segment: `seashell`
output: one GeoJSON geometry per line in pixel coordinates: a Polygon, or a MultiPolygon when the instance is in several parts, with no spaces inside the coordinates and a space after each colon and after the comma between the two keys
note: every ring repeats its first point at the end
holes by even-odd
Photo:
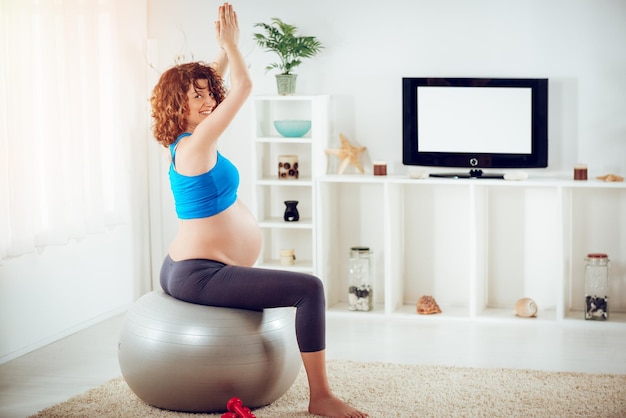
{"type": "Polygon", "coordinates": [[[522,317],[529,318],[537,316],[538,309],[537,305],[533,299],[529,298],[520,298],[515,304],[515,308],[514,308],[516,316],[522,317]]]}
{"type": "Polygon", "coordinates": [[[417,303],[417,314],[434,314],[442,312],[440,308],[435,300],[432,296],[425,295],[425,296],[420,297],[417,303]]]}

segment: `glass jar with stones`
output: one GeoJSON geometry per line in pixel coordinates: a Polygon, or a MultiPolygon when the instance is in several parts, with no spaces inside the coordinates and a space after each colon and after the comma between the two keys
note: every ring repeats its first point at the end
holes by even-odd
{"type": "Polygon", "coordinates": [[[369,247],[356,246],[350,248],[350,254],[348,262],[348,309],[354,311],[369,311],[373,309],[373,292],[371,280],[371,252],[369,247]]]}
{"type": "Polygon", "coordinates": [[[585,319],[590,320],[604,320],[608,319],[609,280],[609,259],[607,254],[599,253],[591,253],[586,256],[585,273],[585,319]]]}

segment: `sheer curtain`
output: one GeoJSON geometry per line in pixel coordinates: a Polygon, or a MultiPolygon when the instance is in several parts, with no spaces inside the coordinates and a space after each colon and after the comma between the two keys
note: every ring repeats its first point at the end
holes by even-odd
{"type": "Polygon", "coordinates": [[[134,188],[132,174],[135,169],[129,162],[132,136],[143,133],[145,120],[135,120],[139,111],[145,112],[145,85],[141,79],[145,74],[145,60],[136,49],[142,46],[146,36],[136,27],[145,28],[146,11],[141,9],[138,18],[143,20],[140,25],[135,25],[133,6],[127,6],[125,0],[0,0],[0,259],[15,257],[54,245],[62,245],[90,234],[96,234],[131,220],[129,198],[134,188]]]}

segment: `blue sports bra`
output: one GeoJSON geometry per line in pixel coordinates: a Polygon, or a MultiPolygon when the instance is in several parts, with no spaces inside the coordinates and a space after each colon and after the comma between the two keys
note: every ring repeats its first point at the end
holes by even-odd
{"type": "Polygon", "coordinates": [[[193,219],[209,217],[218,214],[232,205],[237,200],[237,191],[240,179],[238,170],[230,161],[218,152],[216,165],[208,172],[194,176],[186,176],[178,173],[175,168],[176,147],[181,139],[192,134],[186,132],[179,135],[175,142],[169,146],[171,155],[171,162],[169,172],[170,183],[174,198],[176,211],[179,219],[193,219]]]}

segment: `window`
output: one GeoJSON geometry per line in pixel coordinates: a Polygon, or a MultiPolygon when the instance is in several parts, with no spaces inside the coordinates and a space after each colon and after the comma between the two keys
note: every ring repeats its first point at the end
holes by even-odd
{"type": "Polygon", "coordinates": [[[127,17],[135,11],[122,0],[3,0],[0,6],[0,159],[0,260],[40,250],[50,245],[62,245],[91,233],[99,233],[129,220],[129,195],[132,168],[129,163],[132,136],[146,119],[135,119],[138,110],[145,113],[145,65],[142,51],[131,50],[144,47],[146,10],[134,19],[127,17]]]}

